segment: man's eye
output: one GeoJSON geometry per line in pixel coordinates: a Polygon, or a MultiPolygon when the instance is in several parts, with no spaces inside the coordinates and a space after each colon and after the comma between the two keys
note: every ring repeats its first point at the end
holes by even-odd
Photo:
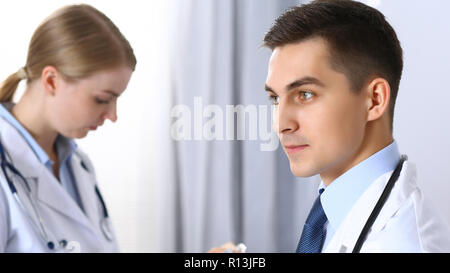
{"type": "Polygon", "coordinates": [[[271,95],[270,94],[269,99],[272,103],[274,105],[278,105],[279,103],[279,98],[280,97],[271,95]]]}
{"type": "Polygon", "coordinates": [[[306,91],[300,91],[300,95],[302,100],[309,100],[315,95],[312,92],[306,91]]]}

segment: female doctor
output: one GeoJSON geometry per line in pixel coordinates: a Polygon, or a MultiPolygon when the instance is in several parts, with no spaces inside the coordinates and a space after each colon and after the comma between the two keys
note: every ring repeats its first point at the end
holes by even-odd
{"type": "Polygon", "coordinates": [[[94,169],[88,157],[77,146],[73,139],[85,137],[90,130],[95,130],[108,119],[114,122],[117,118],[116,107],[117,99],[125,90],[136,65],[136,59],[129,43],[116,26],[103,13],[88,5],[74,5],[61,8],[44,20],[35,31],[30,42],[26,65],[4,81],[0,89],[0,155],[1,159],[0,182],[0,252],[117,252],[118,247],[107,209],[97,185],[94,169]],[[26,80],[26,90],[16,105],[11,102],[18,84],[22,80],[26,80]]]}

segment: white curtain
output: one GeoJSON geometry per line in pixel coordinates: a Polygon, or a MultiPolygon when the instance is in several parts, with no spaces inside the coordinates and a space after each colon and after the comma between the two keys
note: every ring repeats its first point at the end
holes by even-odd
{"type": "MultiPolygon", "coordinates": [[[[274,152],[261,151],[261,140],[203,140],[175,141],[169,132],[176,118],[169,116],[175,105],[184,104],[193,109],[194,97],[200,98],[203,105],[217,104],[225,111],[225,105],[264,105],[268,103],[263,89],[270,51],[260,47],[264,34],[278,15],[289,6],[298,5],[297,1],[275,0],[161,0],[145,1],[131,0],[124,2],[93,0],[85,0],[105,13],[117,24],[133,46],[138,60],[138,65],[127,90],[119,100],[118,109],[119,121],[115,124],[109,123],[78,143],[90,156],[95,165],[100,186],[116,229],[121,250],[125,252],[201,252],[230,240],[246,243],[251,252],[294,252],[303,224],[314,197],[318,178],[298,179],[290,174],[288,162],[280,147],[274,152]]],[[[448,161],[450,130],[448,119],[450,111],[446,104],[450,94],[447,82],[450,60],[448,1],[434,0],[427,5],[422,1],[362,1],[381,10],[396,30],[404,50],[405,66],[396,107],[394,133],[402,152],[418,165],[419,183],[436,204],[436,208],[450,224],[450,205],[447,194],[450,190],[448,161]],[[407,4],[408,12],[403,12],[407,4]]],[[[5,26],[13,22],[14,28],[3,28],[1,32],[9,41],[0,44],[2,54],[1,79],[5,78],[24,64],[29,39],[39,23],[54,10],[66,4],[77,3],[71,0],[44,0],[36,2],[19,0],[2,4],[2,8],[7,11],[0,19],[5,26]]]]}

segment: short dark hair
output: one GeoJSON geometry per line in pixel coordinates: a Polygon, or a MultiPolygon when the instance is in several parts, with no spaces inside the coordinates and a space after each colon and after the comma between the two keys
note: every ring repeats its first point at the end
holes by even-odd
{"type": "Polygon", "coordinates": [[[310,3],[292,8],[277,18],[273,25],[264,38],[264,45],[272,50],[277,47],[318,37],[323,38],[327,43],[331,57],[330,63],[335,70],[345,74],[349,80],[352,90],[358,93],[371,77],[375,75],[387,80],[391,89],[391,98],[389,109],[392,129],[394,109],[403,67],[402,48],[395,32],[382,13],[377,10],[362,3],[349,0],[317,0],[310,3]]]}

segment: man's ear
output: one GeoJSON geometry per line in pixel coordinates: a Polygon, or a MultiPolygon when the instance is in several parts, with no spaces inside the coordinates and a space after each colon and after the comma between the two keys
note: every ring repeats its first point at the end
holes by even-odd
{"type": "Polygon", "coordinates": [[[56,68],[52,66],[47,66],[42,70],[41,77],[41,82],[46,94],[51,95],[49,96],[54,96],[58,87],[61,76],[56,68]]]}
{"type": "Polygon", "coordinates": [[[367,121],[372,121],[380,118],[389,108],[390,99],[391,95],[390,85],[385,79],[381,78],[374,78],[368,85],[366,90],[368,95],[367,98],[367,121]]]}

